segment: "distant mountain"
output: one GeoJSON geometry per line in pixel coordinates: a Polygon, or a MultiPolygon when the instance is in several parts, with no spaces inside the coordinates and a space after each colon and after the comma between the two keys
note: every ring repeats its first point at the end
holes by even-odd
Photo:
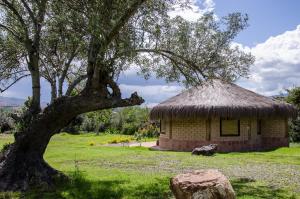
{"type": "MultiPolygon", "coordinates": [[[[23,106],[25,101],[26,101],[26,99],[10,97],[6,97],[0,96],[0,108],[3,107],[19,107],[23,106]]],[[[48,104],[45,102],[41,102],[41,107],[42,109],[46,107],[48,104]]]]}
{"type": "Polygon", "coordinates": [[[0,107],[19,107],[23,105],[26,100],[24,99],[10,97],[6,97],[0,96],[0,107]]]}

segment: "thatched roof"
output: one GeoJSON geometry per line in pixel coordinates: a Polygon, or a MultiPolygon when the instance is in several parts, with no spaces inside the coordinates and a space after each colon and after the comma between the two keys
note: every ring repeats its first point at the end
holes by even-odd
{"type": "Polygon", "coordinates": [[[219,80],[213,80],[213,81],[205,83],[201,85],[187,90],[163,102],[156,106],[151,110],[150,117],[153,119],[158,119],[164,117],[180,118],[185,117],[228,117],[232,118],[247,117],[256,117],[260,118],[273,117],[296,117],[297,111],[295,107],[289,104],[264,96],[258,94],[231,83],[226,82],[219,80]]]}

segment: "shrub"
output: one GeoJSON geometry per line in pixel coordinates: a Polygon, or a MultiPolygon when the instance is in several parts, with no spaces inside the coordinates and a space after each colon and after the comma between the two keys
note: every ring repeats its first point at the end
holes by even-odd
{"type": "Polygon", "coordinates": [[[112,112],[110,108],[109,110],[104,110],[91,112],[81,115],[81,116],[83,119],[83,121],[81,125],[80,124],[80,128],[82,131],[91,132],[97,132],[97,133],[101,132],[105,132],[110,126],[111,120],[111,116],[112,112]]]}
{"type": "Polygon", "coordinates": [[[298,108],[298,117],[295,119],[289,122],[289,132],[290,140],[293,142],[300,142],[300,87],[296,87],[290,90],[286,90],[288,91],[288,96],[286,97],[286,101],[294,105],[298,108]]]}
{"type": "Polygon", "coordinates": [[[130,138],[126,138],[118,137],[108,142],[110,144],[124,143],[128,143],[133,140],[130,138]]]}
{"type": "Polygon", "coordinates": [[[94,146],[95,144],[96,143],[92,141],[88,144],[91,146],[94,146]]]}
{"type": "Polygon", "coordinates": [[[104,132],[107,134],[120,134],[120,131],[114,128],[109,128],[104,132]]]}
{"type": "Polygon", "coordinates": [[[293,120],[289,122],[289,133],[290,141],[293,142],[300,142],[300,116],[298,116],[297,119],[293,120]]]}
{"type": "Polygon", "coordinates": [[[128,135],[134,135],[134,133],[138,130],[138,126],[136,124],[132,123],[125,123],[123,127],[121,132],[123,133],[121,134],[128,135]]]}
{"type": "Polygon", "coordinates": [[[78,116],[74,118],[67,127],[65,127],[62,131],[72,134],[79,134],[80,130],[80,125],[82,124],[83,120],[82,116],[78,116]]]}
{"type": "Polygon", "coordinates": [[[9,109],[0,109],[0,133],[8,132],[9,131],[13,130],[14,126],[15,126],[15,122],[14,121],[11,117],[10,114],[12,114],[16,111],[15,110],[9,109]]]}

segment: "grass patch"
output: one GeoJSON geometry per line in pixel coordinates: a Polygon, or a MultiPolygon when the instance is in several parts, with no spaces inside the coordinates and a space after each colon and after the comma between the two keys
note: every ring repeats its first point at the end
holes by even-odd
{"type": "MultiPolygon", "coordinates": [[[[55,191],[40,193],[37,191],[33,191],[26,194],[25,198],[65,198],[69,199],[78,198],[148,198],[170,198],[171,194],[169,188],[169,178],[181,172],[198,169],[214,168],[219,170],[229,177],[236,192],[238,197],[243,199],[264,198],[276,198],[280,199],[293,198],[299,199],[300,191],[300,146],[296,144],[289,148],[281,148],[276,150],[265,152],[231,153],[217,154],[212,157],[192,156],[186,152],[171,152],[151,151],[146,148],[140,147],[107,147],[102,145],[107,143],[121,135],[100,135],[88,134],[78,135],[60,134],[53,137],[45,154],[45,158],[53,167],[66,173],[72,178],[71,182],[60,185],[55,191]],[[90,145],[91,141],[95,144],[90,145]],[[76,168],[79,168],[79,173],[76,168]]],[[[6,136],[4,139],[8,142],[13,140],[6,136]]],[[[14,197],[18,198],[18,193],[10,193],[14,197]]],[[[0,134],[0,143],[5,144],[0,134]]]]}

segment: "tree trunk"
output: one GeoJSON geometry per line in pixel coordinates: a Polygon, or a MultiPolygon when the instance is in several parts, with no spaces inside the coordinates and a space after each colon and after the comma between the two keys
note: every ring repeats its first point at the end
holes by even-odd
{"type": "Polygon", "coordinates": [[[75,116],[75,112],[59,112],[59,106],[49,107],[53,110],[47,110],[33,118],[29,124],[22,128],[24,131],[15,134],[15,142],[12,144],[0,154],[0,190],[9,191],[15,191],[17,190],[24,191],[31,187],[39,186],[38,187],[48,188],[53,186],[56,178],[60,176],[63,177],[64,175],[48,165],[43,158],[44,153],[52,135],[59,132],[59,130],[68,124],[71,119],[75,116]]]}
{"type": "Polygon", "coordinates": [[[43,112],[34,116],[26,126],[22,128],[23,132],[15,133],[15,142],[0,153],[0,191],[14,191],[19,190],[23,191],[35,186],[51,187],[54,183],[54,179],[58,176],[63,176],[63,174],[52,168],[44,161],[43,156],[51,137],[58,132],[70,122],[73,118],[79,114],[92,111],[110,108],[138,105],[145,101],[135,93],[133,93],[130,98],[125,99],[117,98],[104,98],[98,94],[80,95],[72,97],[63,97],[59,98],[43,110],[43,112]]]}
{"type": "Polygon", "coordinates": [[[56,86],[57,82],[56,83],[56,78],[57,77],[53,78],[52,82],[50,82],[51,88],[51,102],[49,103],[53,103],[54,101],[57,97],[57,90],[56,86]]]}
{"type": "Polygon", "coordinates": [[[0,190],[9,191],[23,191],[27,190],[32,186],[38,186],[47,188],[52,187],[55,180],[61,173],[52,168],[45,162],[43,158],[43,154],[49,142],[50,137],[44,137],[42,136],[33,138],[29,136],[21,136],[15,143],[11,145],[3,152],[2,157],[0,155],[0,190]]]}

